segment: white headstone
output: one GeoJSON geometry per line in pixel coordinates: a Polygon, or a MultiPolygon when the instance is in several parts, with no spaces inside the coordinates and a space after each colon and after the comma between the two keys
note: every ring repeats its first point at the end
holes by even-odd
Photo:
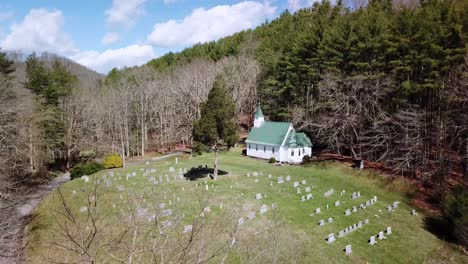
{"type": "Polygon", "coordinates": [[[188,226],[184,226],[183,233],[186,233],[192,231],[193,226],[191,225],[186,225],[188,226]]]}
{"type": "Polygon", "coordinates": [[[345,248],[345,253],[346,255],[350,255],[352,252],[352,246],[351,245],[347,245],[345,248]]]}
{"type": "Polygon", "coordinates": [[[324,226],[325,224],[325,222],[322,218],[319,222],[320,227],[321,226],[324,226]]]}
{"type": "Polygon", "coordinates": [[[316,214],[320,214],[321,213],[321,209],[320,208],[316,208],[315,212],[316,214]]]}
{"type": "Polygon", "coordinates": [[[340,201],[335,201],[335,206],[339,206],[340,205],[340,201]]]}
{"type": "Polygon", "coordinates": [[[294,182],[293,185],[294,188],[297,188],[299,186],[299,182],[294,182]]]}
{"type": "Polygon", "coordinates": [[[260,214],[263,214],[267,212],[268,210],[268,206],[266,205],[262,205],[260,209],[260,214]]]}
{"type": "Polygon", "coordinates": [[[286,176],[286,181],[290,181],[291,180],[291,176],[286,176]]]}
{"type": "Polygon", "coordinates": [[[257,193],[256,196],[256,198],[257,200],[262,199],[262,194],[261,193],[257,193]]]}
{"type": "Polygon", "coordinates": [[[349,216],[351,213],[350,209],[346,209],[344,214],[347,216],[349,216]]]}
{"type": "Polygon", "coordinates": [[[203,210],[204,213],[208,213],[212,211],[211,210],[210,207],[205,207],[203,210]]]}
{"type": "Polygon", "coordinates": [[[375,236],[371,236],[369,240],[369,244],[372,245],[376,244],[376,241],[375,236]]]}
{"type": "Polygon", "coordinates": [[[311,195],[310,193],[306,195],[306,199],[309,200],[313,198],[312,193],[311,195]]]}
{"type": "Polygon", "coordinates": [[[243,225],[245,220],[244,219],[243,217],[242,217],[238,219],[238,225],[243,225]]]}
{"type": "Polygon", "coordinates": [[[85,175],[84,175],[80,178],[83,179],[85,183],[89,182],[89,176],[85,175]]]}
{"type": "Polygon", "coordinates": [[[306,180],[302,180],[301,182],[304,186],[307,182],[306,180]]]}
{"type": "Polygon", "coordinates": [[[333,223],[334,219],[333,221],[333,218],[330,217],[328,220],[328,223],[333,223]]]}
{"type": "Polygon", "coordinates": [[[415,209],[412,209],[411,214],[411,215],[416,216],[417,214],[415,209]]]}
{"type": "Polygon", "coordinates": [[[310,187],[306,187],[305,190],[305,192],[311,192],[311,188],[310,187]]]}
{"type": "Polygon", "coordinates": [[[378,234],[378,239],[381,240],[385,238],[383,230],[382,232],[381,230],[378,234]]]}
{"type": "Polygon", "coordinates": [[[387,236],[388,235],[392,234],[392,228],[391,227],[387,227],[386,232],[387,236]]]}
{"type": "Polygon", "coordinates": [[[251,220],[255,218],[256,218],[256,213],[254,212],[252,212],[248,215],[248,219],[251,220]]]}
{"type": "Polygon", "coordinates": [[[281,176],[279,177],[278,178],[277,183],[279,184],[284,183],[284,180],[282,176],[281,176]]]}
{"type": "Polygon", "coordinates": [[[301,192],[300,188],[297,188],[297,194],[301,194],[301,192]]]}
{"type": "Polygon", "coordinates": [[[333,234],[329,234],[327,238],[327,243],[331,243],[335,241],[335,235],[333,234]]]}

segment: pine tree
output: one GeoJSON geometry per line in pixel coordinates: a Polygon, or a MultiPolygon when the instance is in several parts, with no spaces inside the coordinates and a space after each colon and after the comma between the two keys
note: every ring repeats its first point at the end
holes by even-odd
{"type": "Polygon", "coordinates": [[[208,100],[201,105],[201,118],[197,121],[194,122],[193,131],[194,146],[200,151],[210,149],[215,152],[214,171],[214,178],[216,181],[218,174],[218,155],[219,151],[222,146],[227,146],[227,148],[233,147],[238,140],[237,131],[235,121],[236,113],[236,109],[231,96],[226,87],[226,84],[222,76],[218,75],[208,96],[208,100]]]}

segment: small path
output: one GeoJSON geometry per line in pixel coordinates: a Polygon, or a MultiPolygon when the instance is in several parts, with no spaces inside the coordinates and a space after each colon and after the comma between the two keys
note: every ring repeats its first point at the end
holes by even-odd
{"type": "Polygon", "coordinates": [[[22,196],[16,197],[15,203],[1,209],[0,214],[0,242],[0,263],[24,263],[24,257],[23,252],[25,244],[25,228],[30,222],[32,214],[39,203],[51,192],[61,185],[70,180],[70,174],[67,172],[60,176],[45,184],[34,187],[32,191],[22,196]]]}
{"type": "Polygon", "coordinates": [[[185,154],[182,152],[177,152],[169,154],[162,156],[153,158],[149,158],[141,159],[130,161],[127,162],[127,165],[131,165],[133,166],[138,165],[142,165],[149,161],[154,161],[163,160],[171,157],[180,155],[185,154]]]}

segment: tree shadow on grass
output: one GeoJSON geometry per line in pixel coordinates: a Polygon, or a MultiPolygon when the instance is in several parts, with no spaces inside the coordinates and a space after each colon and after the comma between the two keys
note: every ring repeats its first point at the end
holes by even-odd
{"type": "MultiPolygon", "coordinates": [[[[200,165],[199,167],[193,167],[188,171],[184,175],[185,178],[191,181],[195,181],[195,180],[208,177],[208,175],[211,179],[214,172],[214,168],[209,168],[206,164],[204,167],[200,165]]],[[[218,175],[226,175],[229,173],[228,172],[218,169],[218,175]]]]}
{"type": "Polygon", "coordinates": [[[440,239],[450,243],[457,243],[456,239],[453,232],[453,226],[451,222],[444,218],[440,216],[428,216],[424,218],[424,228],[428,231],[436,236],[440,239]]]}

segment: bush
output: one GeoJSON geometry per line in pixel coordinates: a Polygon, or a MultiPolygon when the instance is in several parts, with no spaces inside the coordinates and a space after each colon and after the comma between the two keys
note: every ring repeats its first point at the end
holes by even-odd
{"type": "Polygon", "coordinates": [[[272,156],[269,160],[269,163],[276,163],[276,159],[273,157],[272,156]]]}
{"type": "Polygon", "coordinates": [[[311,158],[307,155],[306,154],[303,158],[303,164],[307,164],[311,162],[311,158]]]}
{"type": "Polygon", "coordinates": [[[74,166],[73,167],[70,172],[71,179],[79,178],[80,177],[84,175],[90,175],[105,169],[103,165],[99,163],[95,162],[92,162],[88,163],[79,163],[74,166]]]}
{"type": "Polygon", "coordinates": [[[120,156],[116,153],[105,156],[103,163],[104,168],[109,169],[114,168],[118,168],[123,166],[122,160],[120,156]]]}
{"type": "Polygon", "coordinates": [[[454,235],[457,239],[463,246],[468,247],[468,190],[463,186],[457,186],[454,190],[452,194],[448,198],[444,200],[443,212],[445,217],[449,220],[452,226],[454,233],[454,235]]]}

